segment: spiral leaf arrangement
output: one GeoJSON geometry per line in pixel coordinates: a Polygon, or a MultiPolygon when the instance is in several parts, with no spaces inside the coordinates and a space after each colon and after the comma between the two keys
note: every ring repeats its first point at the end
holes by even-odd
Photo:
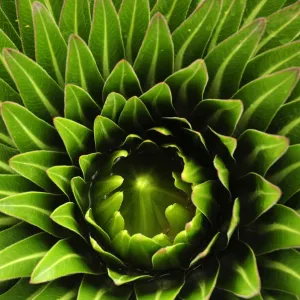
{"type": "Polygon", "coordinates": [[[297,300],[300,295],[300,189],[300,90],[299,77],[300,55],[300,2],[292,0],[79,0],[0,0],[0,99],[1,103],[0,144],[0,300],[22,299],[78,299],[197,300],[214,299],[297,300]]]}

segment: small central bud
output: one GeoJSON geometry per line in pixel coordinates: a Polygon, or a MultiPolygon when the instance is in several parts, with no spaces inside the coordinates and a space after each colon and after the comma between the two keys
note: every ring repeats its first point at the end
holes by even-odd
{"type": "Polygon", "coordinates": [[[136,180],[136,185],[137,189],[141,190],[145,189],[150,186],[151,181],[149,177],[146,175],[145,175],[138,177],[136,180]]]}

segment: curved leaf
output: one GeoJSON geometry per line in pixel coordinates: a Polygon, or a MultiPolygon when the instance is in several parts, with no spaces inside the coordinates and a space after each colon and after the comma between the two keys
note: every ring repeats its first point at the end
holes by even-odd
{"type": "Polygon", "coordinates": [[[259,218],[252,224],[245,228],[241,234],[241,236],[253,249],[257,255],[258,255],[274,251],[279,249],[292,248],[300,248],[300,215],[292,209],[282,205],[277,204],[259,218]]]}
{"type": "Polygon", "coordinates": [[[34,2],[32,7],[33,11],[34,26],[35,40],[35,52],[36,60],[39,65],[46,70],[49,75],[56,80],[61,87],[64,87],[65,69],[67,54],[67,46],[56,23],[54,19],[46,7],[39,2],[34,2]]]}
{"type": "Polygon", "coordinates": [[[101,98],[101,91],[104,83],[101,75],[99,71],[95,60],[91,51],[87,45],[79,36],[75,35],[71,35],[69,39],[68,51],[68,55],[66,69],[66,83],[71,83],[83,88],[87,92],[96,100],[100,103],[102,99],[101,98]]]}
{"type": "Polygon", "coordinates": [[[205,61],[208,71],[210,80],[208,86],[205,97],[208,98],[219,98],[220,94],[224,98],[230,98],[237,91],[245,67],[248,61],[251,57],[258,42],[265,28],[265,19],[259,19],[242,29],[222,42],[211,51],[205,59],[205,61]]]}
{"type": "Polygon", "coordinates": [[[15,173],[13,169],[9,166],[9,160],[14,156],[20,153],[19,152],[19,151],[13,148],[0,144],[0,173],[3,174],[8,174],[15,173]]]}
{"type": "Polygon", "coordinates": [[[124,274],[121,270],[120,271],[113,270],[108,268],[108,275],[113,281],[116,286],[120,286],[128,283],[138,281],[136,280],[148,279],[152,277],[149,275],[145,275],[142,273],[128,272],[124,274]]]}
{"type": "Polygon", "coordinates": [[[101,73],[105,79],[107,78],[114,67],[118,61],[124,58],[124,50],[122,36],[121,32],[119,19],[115,8],[111,0],[95,0],[93,16],[92,26],[89,39],[89,46],[96,60],[101,73]],[[115,38],[110,38],[112,36],[115,38]]]}
{"type": "Polygon", "coordinates": [[[174,58],[174,52],[172,38],[164,16],[158,13],[151,20],[149,27],[134,63],[134,69],[140,80],[143,89],[149,89],[157,83],[164,80],[167,77],[173,72],[174,58]]]}
{"type": "Polygon", "coordinates": [[[64,0],[64,2],[61,13],[59,22],[59,26],[62,36],[65,38],[66,42],[71,34],[75,34],[81,36],[87,43],[88,39],[91,25],[90,2],[89,0],[64,0]]]}
{"type": "Polygon", "coordinates": [[[3,55],[6,65],[18,88],[25,106],[37,116],[45,120],[50,121],[56,116],[60,114],[63,110],[63,101],[64,97],[62,89],[57,84],[40,66],[23,54],[12,49],[4,49],[3,55]]]}
{"type": "Polygon", "coordinates": [[[37,150],[59,150],[60,146],[58,137],[59,138],[55,129],[47,123],[37,117],[32,113],[22,106],[12,102],[6,102],[1,104],[1,112],[8,131],[15,144],[21,152],[25,152],[37,150]]]}
{"type": "Polygon", "coordinates": [[[104,100],[112,92],[118,93],[125,97],[125,98],[129,98],[133,96],[139,96],[142,92],[140,85],[139,80],[130,64],[126,60],[121,60],[115,67],[107,79],[104,85],[102,94],[104,100]]]}
{"type": "Polygon", "coordinates": [[[105,100],[105,102],[102,110],[101,113],[102,116],[107,118],[111,120],[116,123],[117,123],[120,115],[126,103],[126,99],[121,95],[116,93],[112,93],[108,95],[108,96],[105,100]]]}
{"type": "Polygon", "coordinates": [[[122,31],[123,39],[125,48],[126,58],[130,63],[133,63],[136,57],[143,40],[145,34],[149,24],[149,17],[150,9],[148,0],[123,0],[119,13],[120,22],[122,31]]]}
{"type": "Polygon", "coordinates": [[[74,177],[71,181],[71,188],[77,204],[79,207],[83,215],[85,215],[89,206],[89,201],[88,194],[89,186],[81,177],[77,176],[78,177],[74,177]]]}
{"type": "Polygon", "coordinates": [[[183,67],[185,67],[190,64],[197,59],[202,57],[209,40],[220,15],[222,2],[219,0],[208,0],[202,1],[196,9],[182,25],[177,28],[172,35],[174,43],[176,57],[175,58],[175,69],[179,70],[183,67]]]}
{"type": "MultiPolygon", "coordinates": [[[[1,102],[10,101],[16,103],[21,104],[23,103],[21,98],[19,94],[8,84],[2,79],[0,79],[0,100],[1,102]]],[[[5,69],[4,65],[2,69],[2,66],[1,69],[5,70],[5,69]]],[[[3,75],[0,74],[0,78],[1,76],[3,79],[3,75]]],[[[1,64],[1,59],[0,62],[1,64]]],[[[1,57],[1,53],[0,55],[1,57]]]]}

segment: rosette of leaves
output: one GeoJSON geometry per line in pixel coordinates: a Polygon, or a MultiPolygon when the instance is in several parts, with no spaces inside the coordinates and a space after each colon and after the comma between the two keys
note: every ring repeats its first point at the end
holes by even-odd
{"type": "Polygon", "coordinates": [[[291,0],[183,0],[122,0],[44,0],[39,2],[19,0],[0,0],[0,96],[1,104],[0,135],[0,299],[134,299],[141,300],[198,299],[299,299],[300,291],[300,201],[300,91],[299,87],[300,43],[300,2],[291,0]]]}

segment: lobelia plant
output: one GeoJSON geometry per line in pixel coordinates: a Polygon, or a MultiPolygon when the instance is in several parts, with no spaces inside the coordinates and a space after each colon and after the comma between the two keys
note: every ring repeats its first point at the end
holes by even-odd
{"type": "Polygon", "coordinates": [[[214,299],[268,299],[285,300],[300,299],[300,167],[300,88],[299,77],[300,55],[300,2],[292,0],[62,0],[0,0],[0,98],[1,102],[0,145],[0,300],[22,299],[79,299],[195,300],[214,299]]]}

